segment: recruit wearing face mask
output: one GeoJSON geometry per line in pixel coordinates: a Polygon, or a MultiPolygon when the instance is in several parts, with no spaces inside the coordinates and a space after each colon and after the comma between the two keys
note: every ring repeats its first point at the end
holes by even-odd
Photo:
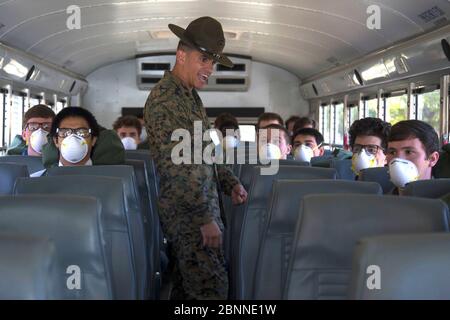
{"type": "Polygon", "coordinates": [[[316,150],[312,148],[303,144],[302,144],[295,149],[293,155],[295,160],[305,162],[311,162],[311,160],[314,156],[314,150],[316,150]]]}
{"type": "Polygon", "coordinates": [[[259,151],[260,157],[264,160],[279,160],[282,158],[282,154],[280,149],[277,145],[270,143],[268,143],[261,146],[259,151]]]}
{"type": "Polygon", "coordinates": [[[121,141],[123,145],[125,150],[136,150],[137,148],[137,144],[135,139],[131,137],[125,137],[121,139],[121,141]]]}
{"type": "Polygon", "coordinates": [[[393,184],[398,188],[403,189],[406,185],[406,184],[410,183],[419,179],[419,173],[417,168],[415,164],[408,160],[399,158],[395,158],[389,162],[389,170],[390,178],[393,184]]]}
{"type": "Polygon", "coordinates": [[[352,159],[352,168],[353,172],[357,175],[359,175],[361,171],[365,169],[379,167],[380,165],[374,155],[368,152],[364,149],[363,148],[360,152],[356,153],[353,154],[352,159]]]}
{"type": "Polygon", "coordinates": [[[42,155],[42,150],[43,146],[47,143],[47,140],[48,132],[44,130],[40,127],[39,129],[33,132],[30,137],[29,140],[30,145],[33,150],[40,155],[41,153],[42,155]]]}
{"type": "Polygon", "coordinates": [[[95,144],[97,138],[92,136],[91,130],[86,120],[81,117],[69,117],[62,120],[57,131],[57,136],[54,140],[60,152],[60,165],[65,166],[88,165],[92,164],[90,157],[90,155],[92,148],[95,144]]]}

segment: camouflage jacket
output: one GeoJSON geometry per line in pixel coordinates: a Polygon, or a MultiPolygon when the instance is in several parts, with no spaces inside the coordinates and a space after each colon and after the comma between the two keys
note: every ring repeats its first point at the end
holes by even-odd
{"type": "MultiPolygon", "coordinates": [[[[160,196],[159,200],[160,210],[163,220],[175,212],[183,214],[181,219],[199,225],[207,224],[213,220],[219,221],[220,213],[216,178],[214,172],[214,165],[208,164],[194,164],[193,160],[190,164],[174,164],[171,158],[172,150],[180,141],[172,141],[171,137],[174,130],[179,129],[186,129],[190,134],[192,147],[194,143],[194,121],[202,121],[202,133],[210,127],[208,119],[200,98],[195,89],[191,91],[184,87],[180,80],[169,72],[166,72],[164,76],[152,90],[146,102],[144,113],[145,124],[149,139],[149,146],[160,177],[160,196]]],[[[228,168],[223,165],[216,165],[221,188],[224,193],[230,195],[232,189],[239,181],[228,168]]],[[[194,148],[190,149],[194,152],[194,148]]]]}

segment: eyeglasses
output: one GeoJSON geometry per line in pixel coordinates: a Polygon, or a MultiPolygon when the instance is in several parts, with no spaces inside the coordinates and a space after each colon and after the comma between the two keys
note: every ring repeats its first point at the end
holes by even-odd
{"type": "Polygon", "coordinates": [[[49,132],[51,128],[51,122],[49,123],[45,123],[29,122],[31,123],[27,123],[25,128],[32,132],[37,130],[40,128],[41,128],[46,131],[49,132]]]}
{"type": "Polygon", "coordinates": [[[56,132],[57,132],[58,137],[63,138],[65,138],[71,135],[72,134],[74,134],[82,138],[88,138],[91,134],[91,129],[85,128],[78,128],[74,129],[70,128],[57,128],[56,132]]]}
{"type": "Polygon", "coordinates": [[[362,149],[365,149],[367,153],[374,155],[375,155],[379,152],[377,151],[380,150],[384,151],[385,150],[381,147],[377,145],[367,145],[355,144],[352,149],[353,154],[361,152],[362,149]]]}

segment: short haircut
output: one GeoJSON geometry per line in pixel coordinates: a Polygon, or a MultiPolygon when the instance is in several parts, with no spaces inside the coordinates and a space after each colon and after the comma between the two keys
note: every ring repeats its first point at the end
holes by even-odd
{"type": "Polygon", "coordinates": [[[303,118],[299,118],[295,123],[293,129],[294,132],[299,130],[307,126],[307,125],[311,125],[314,129],[316,128],[316,124],[315,120],[311,119],[307,117],[301,117],[303,118]]]}
{"type": "Polygon", "coordinates": [[[54,112],[51,108],[46,105],[42,104],[39,104],[32,107],[25,112],[23,119],[23,127],[24,129],[28,121],[32,118],[50,118],[53,120],[54,116],[55,118],[55,114],[54,112]]]}
{"type": "Polygon", "coordinates": [[[279,123],[280,126],[283,126],[284,123],[283,120],[279,114],[267,112],[262,114],[258,117],[257,126],[258,129],[261,129],[260,124],[262,121],[266,121],[275,120],[279,123]]]}
{"type": "Polygon", "coordinates": [[[269,124],[269,125],[260,129],[268,129],[266,130],[273,129],[277,129],[282,132],[284,133],[285,139],[288,144],[291,144],[291,139],[287,130],[284,126],[276,124],[269,124]]]}
{"type": "Polygon", "coordinates": [[[396,123],[392,128],[388,140],[389,142],[394,141],[399,141],[416,138],[420,140],[424,147],[427,157],[434,152],[439,151],[439,138],[436,132],[432,126],[425,122],[418,120],[406,120],[396,123]]]}
{"type": "Polygon", "coordinates": [[[81,107],[68,107],[63,109],[57,114],[53,120],[52,125],[50,132],[50,137],[54,137],[58,136],[56,132],[60,125],[63,120],[67,118],[74,117],[78,117],[82,118],[86,120],[91,130],[91,135],[94,137],[99,137],[100,127],[98,124],[96,119],[91,112],[81,107]]]}
{"type": "Polygon", "coordinates": [[[137,116],[131,115],[126,115],[118,118],[113,124],[113,128],[116,132],[119,128],[126,127],[134,127],[138,130],[138,135],[141,135],[142,130],[142,126],[137,116]]]}
{"type": "Polygon", "coordinates": [[[354,121],[349,130],[349,142],[352,149],[358,136],[373,136],[378,137],[381,141],[381,146],[385,151],[387,147],[388,138],[391,130],[391,124],[378,118],[369,117],[354,121]]]}
{"type": "Polygon", "coordinates": [[[299,116],[292,116],[288,118],[285,122],[285,127],[288,128],[289,124],[289,123],[294,122],[294,123],[301,119],[299,116]]]}
{"type": "Polygon", "coordinates": [[[239,129],[238,121],[237,120],[232,114],[228,113],[221,113],[215,120],[214,124],[215,128],[219,130],[219,131],[223,131],[223,129],[232,129],[236,130],[239,129]]]}
{"type": "Polygon", "coordinates": [[[322,144],[324,142],[324,138],[322,134],[316,129],[312,128],[303,128],[294,132],[293,136],[292,137],[292,141],[294,141],[297,136],[300,135],[309,136],[313,136],[315,139],[318,146],[322,144]]]}
{"type": "Polygon", "coordinates": [[[187,52],[190,51],[194,50],[193,48],[184,42],[183,41],[179,41],[177,47],[177,51],[180,50],[187,52]]]}

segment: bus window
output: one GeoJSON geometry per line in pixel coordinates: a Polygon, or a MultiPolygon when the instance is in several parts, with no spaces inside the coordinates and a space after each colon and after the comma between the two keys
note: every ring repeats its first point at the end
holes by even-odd
{"type": "Polygon", "coordinates": [[[378,110],[377,103],[377,99],[373,99],[365,101],[366,103],[366,117],[372,117],[377,118],[378,116],[378,110]]]}
{"type": "Polygon", "coordinates": [[[349,114],[349,121],[350,127],[354,121],[358,120],[358,106],[352,106],[354,107],[350,107],[349,114]]]}
{"type": "Polygon", "coordinates": [[[323,124],[321,128],[322,128],[321,134],[322,132],[325,141],[324,142],[329,144],[333,142],[331,141],[330,140],[330,106],[328,105],[322,107],[323,117],[322,122],[323,124]]]}
{"type": "MultiPolygon", "coordinates": [[[[6,107],[6,113],[5,122],[6,132],[5,136],[7,137],[6,142],[8,146],[16,135],[21,135],[22,129],[22,120],[24,104],[24,97],[16,95],[12,95],[12,103],[11,108],[6,107]]],[[[7,105],[8,107],[8,102],[7,105]]]]}
{"type": "Polygon", "coordinates": [[[29,106],[30,108],[34,106],[39,104],[39,99],[37,99],[32,97],[30,98],[30,102],[29,106]]]}
{"type": "Polygon", "coordinates": [[[418,95],[418,109],[417,119],[425,121],[429,124],[435,129],[437,133],[439,133],[440,123],[440,91],[436,90],[431,92],[418,95]]]}
{"type": "Polygon", "coordinates": [[[393,125],[398,122],[403,120],[407,120],[407,95],[404,95],[400,96],[390,97],[386,99],[386,109],[387,107],[386,116],[386,121],[391,123],[391,125],[393,125]]]}
{"type": "Polygon", "coordinates": [[[59,101],[58,101],[56,105],[56,108],[55,113],[59,113],[64,107],[64,106],[63,102],[59,101]]]}
{"type": "Polygon", "coordinates": [[[334,115],[335,113],[334,138],[334,144],[337,145],[343,145],[344,141],[343,142],[344,126],[344,105],[341,103],[334,106],[335,110],[334,115]]]}

